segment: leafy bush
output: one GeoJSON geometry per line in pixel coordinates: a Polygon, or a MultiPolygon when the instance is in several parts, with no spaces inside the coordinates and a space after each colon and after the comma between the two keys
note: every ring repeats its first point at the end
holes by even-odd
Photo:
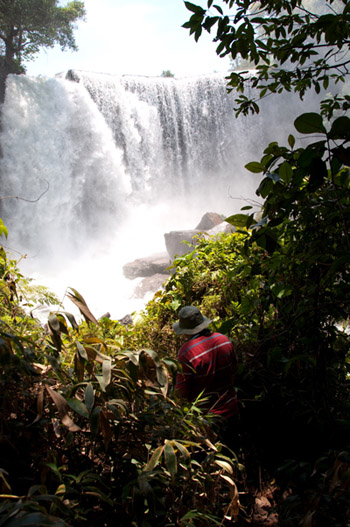
{"type": "MultiPolygon", "coordinates": [[[[235,342],[241,365],[237,382],[241,405],[242,432],[247,470],[251,477],[257,476],[255,467],[261,464],[271,473],[277,474],[281,485],[288,485],[289,466],[297,466],[301,476],[296,477],[292,497],[286,503],[291,503],[300,490],[306,511],[298,508],[298,515],[311,514],[316,526],[322,519],[322,507],[337,500],[337,493],[328,491],[313,504],[304,497],[312,491],[300,482],[306,478],[311,479],[312,468],[325,455],[332,473],[333,455],[324,454],[331,446],[337,457],[348,451],[349,371],[349,229],[350,194],[349,149],[349,117],[339,117],[327,126],[318,114],[304,114],[295,121],[298,133],[320,135],[320,140],[303,148],[294,149],[295,138],[289,135],[289,148],[271,142],[261,161],[249,163],[246,168],[254,172],[265,172],[257,193],[265,200],[260,221],[252,214],[236,214],[226,220],[238,228],[236,233],[209,240],[200,240],[194,251],[175,261],[176,271],[164,288],[147,307],[143,322],[137,331],[155,342],[162,342],[162,349],[175,354],[171,325],[182,304],[200,305],[205,315],[212,318],[217,329],[231,336],[235,342]]],[[[339,519],[347,514],[343,498],[339,519]]],[[[345,470],[343,495],[347,496],[347,478],[345,470]]]]}
{"type": "Polygon", "coordinates": [[[90,311],[83,297],[73,289],[69,297],[79,308],[86,321],[80,324],[67,312],[52,312],[45,328],[21,309],[17,288],[23,278],[3,251],[2,267],[3,285],[2,319],[6,319],[0,332],[1,406],[1,433],[0,476],[2,485],[0,522],[3,527],[20,527],[24,525],[38,525],[60,527],[100,523],[107,525],[192,525],[220,524],[225,518],[238,517],[239,499],[236,483],[242,469],[235,455],[226,453],[211,429],[209,417],[202,414],[195,403],[184,407],[171,396],[176,365],[170,358],[162,358],[153,350],[141,347],[127,350],[123,339],[138,340],[117,322],[104,319],[98,322],[90,311]]]}

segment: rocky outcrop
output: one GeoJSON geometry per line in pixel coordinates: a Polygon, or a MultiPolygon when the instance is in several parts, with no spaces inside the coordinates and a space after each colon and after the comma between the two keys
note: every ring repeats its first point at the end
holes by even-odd
{"type": "Polygon", "coordinates": [[[195,246],[202,237],[208,238],[222,232],[232,232],[235,228],[224,222],[224,217],[216,213],[209,212],[203,216],[195,229],[187,230],[172,231],[164,234],[166,248],[167,252],[159,253],[149,256],[137,259],[123,266],[123,272],[125,277],[132,280],[138,278],[144,278],[136,287],[134,291],[134,295],[139,298],[143,298],[147,293],[153,293],[162,288],[162,286],[171,272],[170,266],[176,256],[182,256],[191,251],[195,250],[195,246]],[[194,246],[189,247],[188,243],[194,246]]]}
{"type": "Polygon", "coordinates": [[[144,278],[136,287],[134,291],[134,296],[138,298],[144,298],[147,293],[154,293],[162,288],[163,284],[167,280],[167,276],[163,274],[156,274],[152,276],[144,278]]]}
{"type": "Polygon", "coordinates": [[[199,223],[195,229],[197,230],[204,231],[202,230],[207,231],[224,222],[225,217],[221,215],[216,213],[209,212],[205,214],[204,214],[199,223]]]}
{"type": "Polygon", "coordinates": [[[235,232],[236,228],[233,226],[225,222],[224,222],[217,225],[204,233],[204,237],[207,238],[214,236],[221,233],[228,233],[235,232]]]}
{"type": "Polygon", "coordinates": [[[172,231],[164,235],[166,248],[172,262],[176,256],[182,256],[194,250],[196,245],[202,236],[203,237],[207,238],[221,232],[232,232],[235,228],[225,222],[224,221],[224,217],[216,213],[206,213],[202,218],[196,229],[192,230],[172,231]],[[190,247],[188,243],[189,243],[195,247],[190,247]]]}
{"type": "Polygon", "coordinates": [[[183,230],[181,231],[173,231],[164,234],[165,240],[166,249],[171,261],[173,261],[176,256],[182,256],[194,250],[194,247],[189,247],[188,243],[195,245],[198,243],[199,238],[203,236],[203,232],[199,230],[183,230]]]}
{"type": "Polygon", "coordinates": [[[153,276],[157,274],[168,275],[169,273],[167,269],[171,265],[170,259],[168,254],[164,252],[165,253],[158,253],[150,256],[137,259],[132,262],[128,263],[123,266],[123,273],[126,278],[130,279],[134,279],[140,277],[149,277],[153,276]]]}

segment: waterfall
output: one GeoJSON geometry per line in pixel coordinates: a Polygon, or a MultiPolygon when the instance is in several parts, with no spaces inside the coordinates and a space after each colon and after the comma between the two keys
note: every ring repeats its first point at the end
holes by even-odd
{"type": "Polygon", "coordinates": [[[163,234],[170,230],[195,227],[204,213],[210,211],[228,214],[238,212],[245,198],[253,198],[258,179],[244,170],[244,163],[260,158],[264,147],[272,140],[281,140],[292,131],[292,120],[300,111],[295,103],[280,105],[265,103],[260,116],[234,119],[234,94],[227,94],[225,79],[218,75],[182,79],[118,76],[71,71],[56,78],[17,76],[8,77],[3,113],[1,175],[2,217],[10,232],[6,246],[28,256],[23,264],[26,271],[61,294],[68,286],[75,287],[85,296],[98,315],[109,310],[115,319],[130,311],[130,287],[122,277],[122,265],[132,259],[165,250],[163,234]]]}

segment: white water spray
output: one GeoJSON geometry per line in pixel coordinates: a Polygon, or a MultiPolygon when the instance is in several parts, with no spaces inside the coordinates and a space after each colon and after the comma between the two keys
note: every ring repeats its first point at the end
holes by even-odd
{"type": "Polygon", "coordinates": [[[204,213],[210,211],[226,214],[238,212],[245,198],[252,198],[258,181],[243,169],[245,163],[260,158],[264,147],[272,140],[280,140],[291,131],[293,119],[300,112],[294,105],[266,105],[259,117],[235,119],[233,112],[234,100],[226,93],[225,80],[220,76],[201,77],[180,80],[157,78],[127,77],[71,72],[71,80],[9,76],[3,112],[1,179],[1,195],[13,197],[2,201],[2,216],[10,232],[8,246],[28,255],[22,269],[62,297],[67,287],[72,286],[81,292],[97,317],[109,310],[113,318],[119,318],[142,305],[131,296],[135,284],[123,278],[122,265],[133,259],[165,250],[164,233],[173,230],[194,228],[204,213]]]}

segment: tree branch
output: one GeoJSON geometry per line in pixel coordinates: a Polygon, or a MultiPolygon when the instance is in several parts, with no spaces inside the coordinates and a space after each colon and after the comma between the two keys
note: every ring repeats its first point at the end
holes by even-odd
{"type": "Polygon", "coordinates": [[[39,197],[33,200],[31,200],[17,196],[8,196],[0,197],[0,201],[7,199],[12,199],[21,200],[26,202],[33,203],[37,202],[48,192],[49,188],[49,184],[47,180],[42,180],[46,182],[47,186],[46,190],[39,195],[39,197]]]}

